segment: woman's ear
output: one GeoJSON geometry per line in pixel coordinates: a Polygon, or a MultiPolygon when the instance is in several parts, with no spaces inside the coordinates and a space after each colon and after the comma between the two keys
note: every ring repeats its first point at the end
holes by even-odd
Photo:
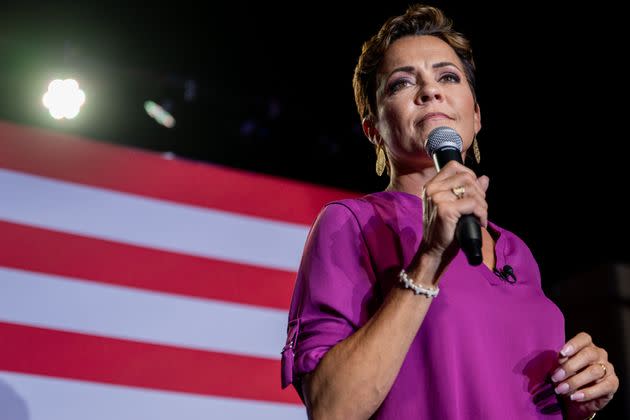
{"type": "Polygon", "coordinates": [[[379,135],[374,123],[372,116],[367,116],[362,121],[362,126],[364,134],[368,138],[370,142],[376,145],[377,143],[377,139],[379,135]]]}
{"type": "Polygon", "coordinates": [[[474,117],[474,129],[475,133],[478,133],[481,128],[481,112],[480,110],[479,103],[475,102],[474,117]]]}

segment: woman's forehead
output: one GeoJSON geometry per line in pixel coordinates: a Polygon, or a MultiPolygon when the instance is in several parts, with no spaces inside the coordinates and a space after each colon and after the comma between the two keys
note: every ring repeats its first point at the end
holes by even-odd
{"type": "Polygon", "coordinates": [[[429,35],[416,35],[414,36],[407,36],[394,41],[385,52],[383,60],[380,67],[381,72],[385,72],[389,69],[416,64],[421,61],[424,64],[431,64],[437,62],[452,62],[459,66],[461,62],[455,51],[448,43],[437,37],[429,35]]]}

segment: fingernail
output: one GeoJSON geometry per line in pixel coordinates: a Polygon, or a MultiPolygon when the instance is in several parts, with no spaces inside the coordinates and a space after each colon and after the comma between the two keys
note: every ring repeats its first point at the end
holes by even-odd
{"type": "Polygon", "coordinates": [[[570,399],[574,401],[579,401],[583,399],[585,397],[583,392],[576,392],[570,396],[570,399]]]}
{"type": "Polygon", "coordinates": [[[562,369],[558,369],[552,376],[551,378],[553,382],[558,382],[565,378],[566,374],[566,372],[562,369]]]}
{"type": "Polygon", "coordinates": [[[557,394],[562,394],[566,393],[569,389],[569,387],[568,383],[563,383],[554,389],[557,394]]]}
{"type": "Polygon", "coordinates": [[[561,355],[565,357],[569,356],[573,354],[574,349],[572,345],[565,345],[560,352],[561,355]]]}

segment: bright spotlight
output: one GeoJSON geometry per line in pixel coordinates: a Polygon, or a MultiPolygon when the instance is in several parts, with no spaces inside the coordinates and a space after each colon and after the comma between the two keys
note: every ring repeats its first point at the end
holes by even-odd
{"type": "Polygon", "coordinates": [[[42,101],[45,107],[48,109],[51,116],[56,119],[71,119],[76,117],[85,101],[85,94],[80,88],[76,80],[72,79],[67,79],[63,80],[57,79],[49,83],[48,90],[43,96],[42,101]]]}

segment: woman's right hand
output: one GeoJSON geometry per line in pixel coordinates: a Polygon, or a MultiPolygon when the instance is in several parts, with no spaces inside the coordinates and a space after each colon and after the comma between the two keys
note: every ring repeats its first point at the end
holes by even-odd
{"type": "Polygon", "coordinates": [[[485,199],[489,181],[487,176],[476,177],[475,173],[470,169],[456,161],[450,161],[425,185],[422,196],[423,204],[423,236],[421,247],[423,253],[436,257],[442,260],[446,257],[446,265],[455,256],[457,249],[454,238],[457,223],[462,215],[475,214],[483,227],[487,227],[487,212],[488,206],[485,199]],[[454,190],[459,187],[463,187],[464,192],[459,198],[454,190]]]}

